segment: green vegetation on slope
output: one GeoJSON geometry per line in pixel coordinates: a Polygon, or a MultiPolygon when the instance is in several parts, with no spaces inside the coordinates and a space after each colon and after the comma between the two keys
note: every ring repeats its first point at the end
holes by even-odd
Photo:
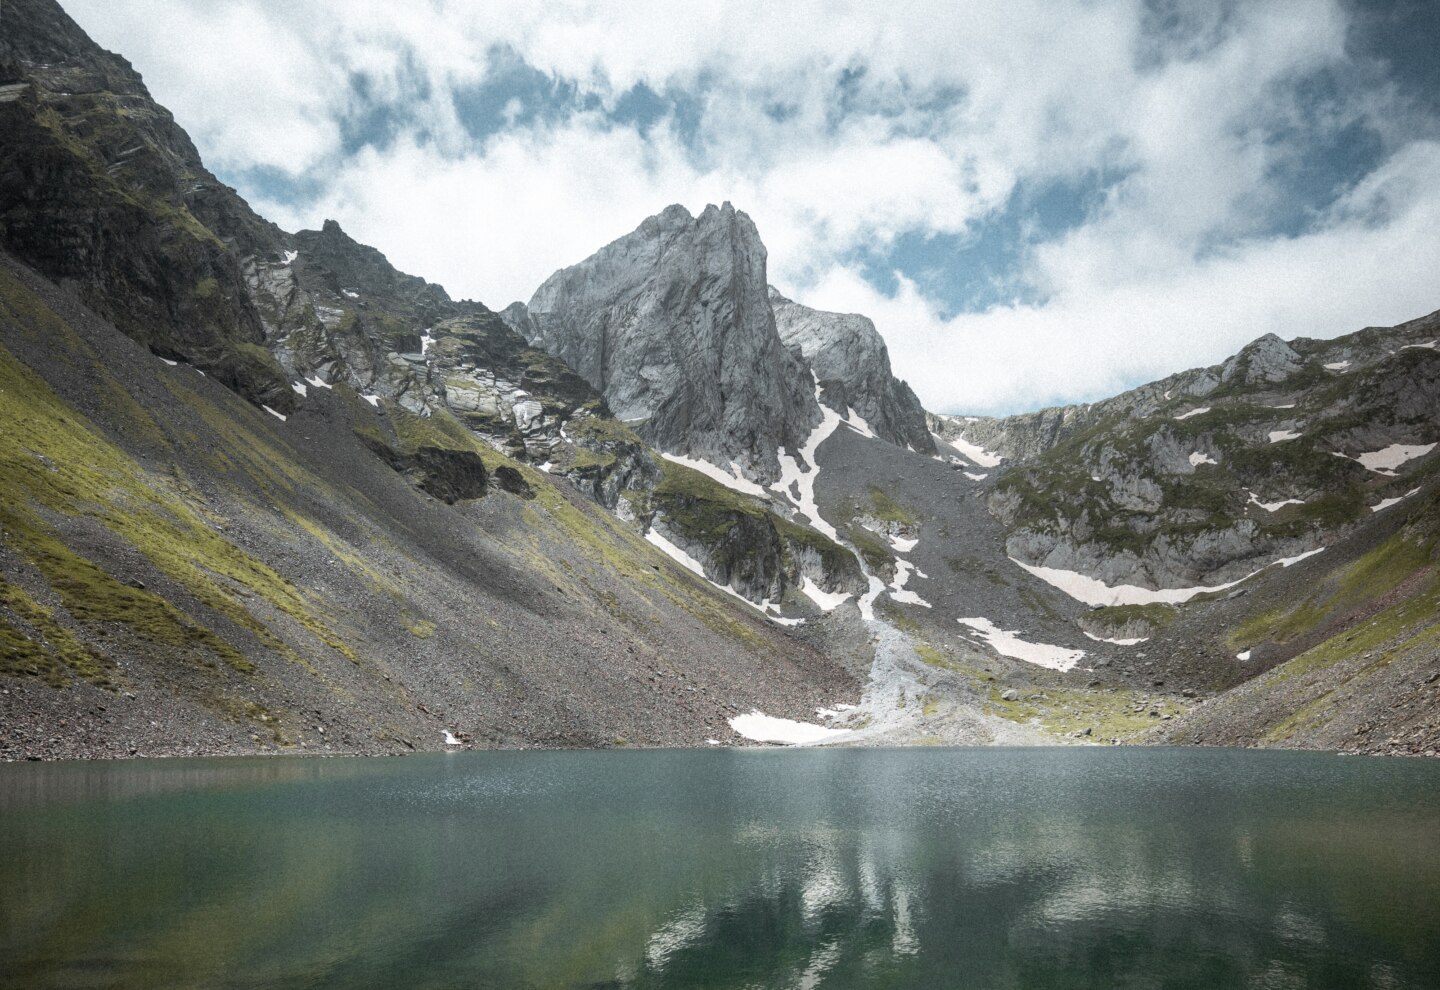
{"type": "MultiPolygon", "coordinates": [[[[45,618],[16,592],[7,592],[7,604],[16,620],[43,636],[46,621],[86,629],[93,644],[116,632],[177,649],[189,658],[209,655],[244,673],[253,670],[237,632],[299,663],[299,656],[247,607],[242,599],[255,598],[290,618],[330,648],[354,660],[354,652],[335,635],[297,588],[217,533],[211,524],[172,490],[172,480],[148,472],[106,438],[7,351],[0,348],[0,419],[7,427],[0,435],[0,521],[6,548],[31,567],[59,603],[45,618]],[[116,547],[109,557],[123,556],[129,547],[179,588],[167,598],[132,578],[122,581],[113,576],[99,557],[90,560],[76,546],[116,547]],[[217,619],[232,630],[213,628],[217,619]]],[[[0,302],[6,313],[44,314],[57,333],[72,333],[10,274],[0,271],[0,302]]],[[[53,648],[41,650],[91,680],[106,678],[95,648],[77,651],[58,634],[45,637],[53,648]]]]}
{"type": "Polygon", "coordinates": [[[1285,643],[1310,633],[1379,601],[1430,563],[1436,544],[1436,535],[1421,528],[1397,533],[1370,553],[1327,576],[1297,604],[1270,610],[1252,617],[1229,634],[1229,644],[1237,649],[1244,649],[1264,641],[1285,643]]]}

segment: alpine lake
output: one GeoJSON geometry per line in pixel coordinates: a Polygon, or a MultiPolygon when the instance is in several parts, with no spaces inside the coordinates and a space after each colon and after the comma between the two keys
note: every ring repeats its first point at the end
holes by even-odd
{"type": "Polygon", "coordinates": [[[0,987],[415,988],[1440,988],[1440,762],[1287,752],[1143,748],[973,749],[965,748],[451,753],[381,759],[243,758],[0,765],[0,987]]]}

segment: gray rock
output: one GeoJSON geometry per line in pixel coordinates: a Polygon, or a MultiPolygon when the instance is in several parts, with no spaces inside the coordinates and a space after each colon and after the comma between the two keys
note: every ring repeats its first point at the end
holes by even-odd
{"type": "Polygon", "coordinates": [[[1249,384],[1282,382],[1301,368],[1303,361],[1295,349],[1274,334],[1266,334],[1249,344],[1223,364],[1220,370],[1220,381],[1227,383],[1237,380],[1249,384]]]}
{"type": "MultiPolygon", "coordinates": [[[[936,450],[927,426],[925,411],[908,384],[894,377],[885,343],[870,319],[860,315],[819,311],[789,300],[772,287],[768,293],[774,312],[777,331],[787,347],[802,354],[821,383],[843,385],[843,399],[865,420],[878,437],[928,455],[936,450]]],[[[837,409],[843,416],[847,409],[837,409]]]]}
{"type": "Polygon", "coordinates": [[[727,203],[693,217],[681,206],[672,206],[581,263],[554,274],[537,291],[523,314],[512,306],[508,317],[529,341],[565,361],[605,396],[613,412],[661,450],[727,465],[734,461],[752,479],[768,483],[779,478],[778,450],[783,447],[799,450],[821,417],[809,369],[786,349],[777,332],[768,297],[765,250],[750,218],[727,203]]]}

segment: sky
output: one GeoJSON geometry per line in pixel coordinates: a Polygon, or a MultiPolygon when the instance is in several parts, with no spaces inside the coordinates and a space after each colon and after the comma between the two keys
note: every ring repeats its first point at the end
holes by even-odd
{"type": "Polygon", "coordinates": [[[879,2],[493,0],[61,0],[97,42],[126,56],[192,137],[209,167],[282,228],[317,228],[329,217],[400,267],[499,310],[674,202],[693,211],[727,200],[753,218],[767,247],[770,282],[807,306],[871,316],[888,343],[894,368],[934,412],[1006,413],[1097,399],[1186,368],[1216,363],[1259,335],[1327,337],[1422,316],[1440,305],[1440,5],[1432,0],[886,0],[879,2]]]}

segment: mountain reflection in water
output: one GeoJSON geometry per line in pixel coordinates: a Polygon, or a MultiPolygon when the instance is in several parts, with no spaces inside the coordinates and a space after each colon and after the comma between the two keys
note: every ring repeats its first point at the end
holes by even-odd
{"type": "Polygon", "coordinates": [[[1145,749],[915,750],[472,753],[379,760],[216,760],[0,767],[0,986],[431,987],[1435,987],[1440,976],[1440,764],[1411,760],[1343,759],[1321,754],[1145,749]]]}

